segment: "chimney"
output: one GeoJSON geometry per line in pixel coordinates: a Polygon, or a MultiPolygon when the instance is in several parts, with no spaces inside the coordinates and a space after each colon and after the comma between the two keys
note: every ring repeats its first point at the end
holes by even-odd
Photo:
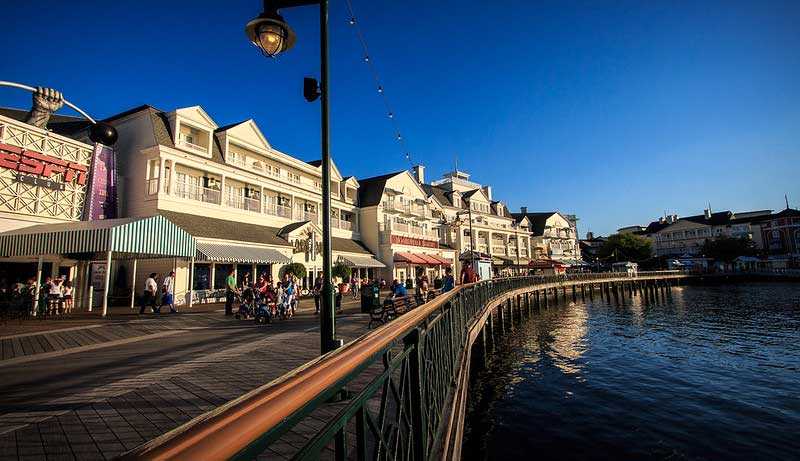
{"type": "Polygon", "coordinates": [[[660,224],[664,224],[666,222],[666,218],[665,217],[661,217],[660,216],[659,221],[660,224]]]}
{"type": "Polygon", "coordinates": [[[525,214],[529,213],[527,211],[527,207],[525,206],[521,207],[520,208],[522,214],[525,214]]]}
{"type": "Polygon", "coordinates": [[[483,189],[484,192],[487,197],[491,202],[492,199],[492,187],[490,186],[484,186],[483,189]]]}
{"type": "Polygon", "coordinates": [[[586,239],[588,240],[592,240],[594,237],[593,232],[589,231],[587,231],[586,235],[586,239]]]}
{"type": "Polygon", "coordinates": [[[417,165],[413,167],[414,176],[416,180],[419,184],[424,184],[425,182],[424,173],[425,167],[422,165],[417,165]]]}
{"type": "Polygon", "coordinates": [[[705,219],[708,220],[712,217],[711,216],[712,213],[710,209],[705,209],[704,212],[705,219]]]}

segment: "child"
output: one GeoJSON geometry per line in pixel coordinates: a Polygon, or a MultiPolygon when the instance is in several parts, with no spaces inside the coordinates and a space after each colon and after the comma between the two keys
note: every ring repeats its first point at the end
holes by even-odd
{"type": "Polygon", "coordinates": [[[72,298],[73,296],[73,285],[71,281],[67,280],[64,284],[63,297],[62,296],[63,306],[63,311],[66,313],[71,313],[73,304],[72,298]]]}

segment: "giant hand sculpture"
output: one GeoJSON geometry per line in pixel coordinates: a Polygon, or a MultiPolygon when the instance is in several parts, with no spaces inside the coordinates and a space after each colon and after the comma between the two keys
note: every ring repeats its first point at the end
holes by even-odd
{"type": "Polygon", "coordinates": [[[34,126],[45,129],[52,113],[60,109],[64,103],[64,99],[62,93],[53,89],[47,88],[37,87],[36,92],[33,93],[32,99],[33,105],[26,118],[25,122],[34,126]]]}

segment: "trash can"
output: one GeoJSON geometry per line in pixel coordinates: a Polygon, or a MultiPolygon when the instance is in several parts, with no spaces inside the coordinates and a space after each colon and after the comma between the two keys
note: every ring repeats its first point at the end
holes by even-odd
{"type": "Polygon", "coordinates": [[[380,293],[379,288],[377,284],[371,285],[365,285],[361,287],[361,313],[369,313],[374,306],[380,306],[380,293]]]}

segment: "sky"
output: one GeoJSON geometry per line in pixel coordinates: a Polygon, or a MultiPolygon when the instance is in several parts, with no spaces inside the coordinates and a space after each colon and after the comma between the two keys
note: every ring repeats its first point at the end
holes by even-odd
{"type": "MultiPolygon", "coordinates": [[[[525,205],[529,211],[557,211],[579,215],[579,233],[608,234],[625,225],[646,224],[664,214],[700,215],[709,203],[714,211],[783,210],[785,193],[795,208],[800,202],[800,1],[677,1],[350,0],[413,162],[425,165],[428,182],[457,166],[479,183],[493,185],[494,196],[514,211],[525,205]]],[[[261,0],[71,2],[11,0],[3,6],[1,80],[55,88],[95,118],[103,118],[146,103],[165,111],[200,104],[219,126],[253,117],[273,147],[305,161],[320,158],[319,102],[309,103],[302,98],[302,77],[319,75],[319,11],[311,5],[281,12],[298,35],[296,47],[274,59],[265,58],[245,37],[244,25],[261,11],[261,0]]],[[[362,178],[409,168],[363,55],[344,0],[330,0],[330,23],[332,155],[342,174],[362,178]]],[[[29,108],[30,93],[0,86],[0,106],[29,108]]]]}

